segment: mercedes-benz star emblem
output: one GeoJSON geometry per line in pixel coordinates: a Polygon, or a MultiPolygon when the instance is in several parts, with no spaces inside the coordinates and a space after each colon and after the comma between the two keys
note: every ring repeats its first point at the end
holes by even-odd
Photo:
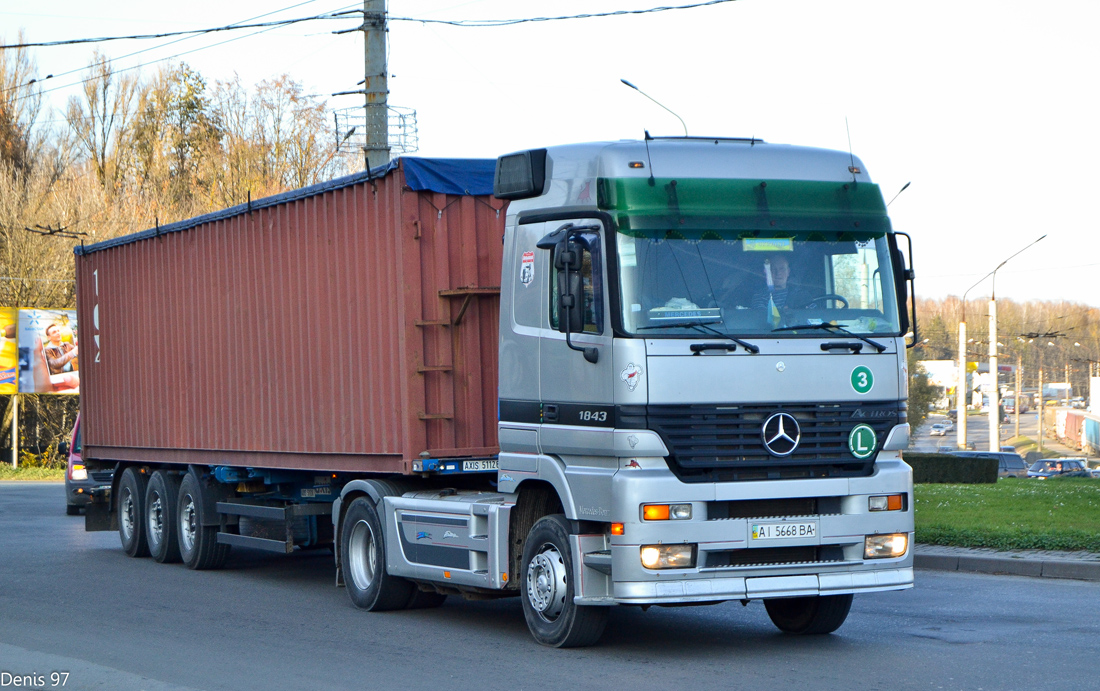
{"type": "Polygon", "coordinates": [[[761,437],[767,451],[774,456],[781,457],[790,455],[798,446],[800,439],[800,429],[798,423],[792,415],[782,412],[771,415],[765,422],[761,429],[761,437]]]}

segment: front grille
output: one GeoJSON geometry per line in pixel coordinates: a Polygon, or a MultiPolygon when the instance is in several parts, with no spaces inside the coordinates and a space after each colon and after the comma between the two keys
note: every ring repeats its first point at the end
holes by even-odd
{"type": "Polygon", "coordinates": [[[834,545],[825,546],[805,546],[741,549],[710,552],[706,554],[706,568],[715,568],[741,566],[761,566],[803,564],[844,561],[842,547],[834,545]]]}
{"type": "Polygon", "coordinates": [[[825,514],[840,514],[840,497],[809,497],[807,498],[789,498],[750,500],[716,501],[707,503],[707,520],[806,516],[815,516],[825,514]]]}
{"type": "Polygon", "coordinates": [[[683,481],[734,481],[799,478],[865,476],[872,472],[874,461],[890,429],[906,420],[905,403],[896,401],[874,402],[849,401],[834,403],[809,403],[702,405],[646,405],[646,425],[661,436],[670,452],[670,466],[683,481]],[[790,413],[799,423],[801,436],[798,446],[789,456],[777,457],[770,454],[763,444],[761,429],[766,419],[778,412],[790,413]],[[849,434],[857,424],[868,424],[875,432],[878,446],[870,457],[862,460],[854,457],[848,449],[849,434]]]}
{"type": "Polygon", "coordinates": [[[111,482],[113,475],[113,471],[95,471],[90,473],[90,477],[93,481],[100,482],[111,482]]]}

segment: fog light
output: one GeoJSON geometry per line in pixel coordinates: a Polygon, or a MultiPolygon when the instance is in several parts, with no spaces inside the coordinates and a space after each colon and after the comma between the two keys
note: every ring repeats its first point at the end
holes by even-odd
{"type": "Polygon", "coordinates": [[[647,521],[668,520],[690,520],[692,516],[692,508],[691,504],[650,504],[642,506],[642,511],[643,519],[647,521]]]}
{"type": "Polygon", "coordinates": [[[866,536],[864,559],[893,558],[902,556],[907,552],[908,536],[907,532],[898,534],[866,536]]]}
{"type": "Polygon", "coordinates": [[[86,469],[84,465],[78,464],[74,464],[72,467],[71,479],[76,480],[85,480],[89,477],[86,469]]]}
{"type": "Polygon", "coordinates": [[[674,504],[670,506],[670,520],[690,520],[692,517],[692,504],[674,504]]]}
{"type": "Polygon", "coordinates": [[[871,496],[868,500],[868,505],[869,511],[893,511],[902,510],[903,506],[903,495],[897,494],[896,495],[878,496],[871,496]]]}
{"type": "Polygon", "coordinates": [[[675,544],[673,545],[648,545],[642,546],[640,552],[641,562],[644,567],[650,569],[667,569],[692,568],[695,564],[696,544],[675,544]]]}

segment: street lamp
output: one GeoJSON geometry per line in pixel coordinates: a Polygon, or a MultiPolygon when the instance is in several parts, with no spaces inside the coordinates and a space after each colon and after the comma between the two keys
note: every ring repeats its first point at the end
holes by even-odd
{"type": "MultiPolygon", "coordinates": [[[[1046,237],[1045,234],[1000,263],[991,271],[964,292],[962,304],[962,317],[959,328],[959,390],[965,389],[966,345],[966,328],[965,319],[966,295],[975,287],[992,276],[991,298],[989,305],[989,369],[993,385],[989,394],[989,415],[990,451],[1000,451],[1000,423],[998,393],[998,374],[995,287],[995,279],[997,271],[1013,258],[1046,237]]],[[[961,449],[966,449],[965,399],[958,396],[958,439],[957,444],[961,449]]]]}

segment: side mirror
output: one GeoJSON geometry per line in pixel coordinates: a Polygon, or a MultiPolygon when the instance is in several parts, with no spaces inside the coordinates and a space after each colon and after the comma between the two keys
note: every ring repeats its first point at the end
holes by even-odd
{"type": "Polygon", "coordinates": [[[67,459],[69,455],[70,446],[68,442],[63,442],[58,443],[57,450],[58,454],[67,459]]]}
{"type": "Polygon", "coordinates": [[[583,292],[583,280],[580,273],[581,263],[581,253],[575,244],[563,239],[555,247],[555,266],[558,270],[559,316],[558,330],[562,333],[574,333],[583,331],[584,317],[583,292]]]}

